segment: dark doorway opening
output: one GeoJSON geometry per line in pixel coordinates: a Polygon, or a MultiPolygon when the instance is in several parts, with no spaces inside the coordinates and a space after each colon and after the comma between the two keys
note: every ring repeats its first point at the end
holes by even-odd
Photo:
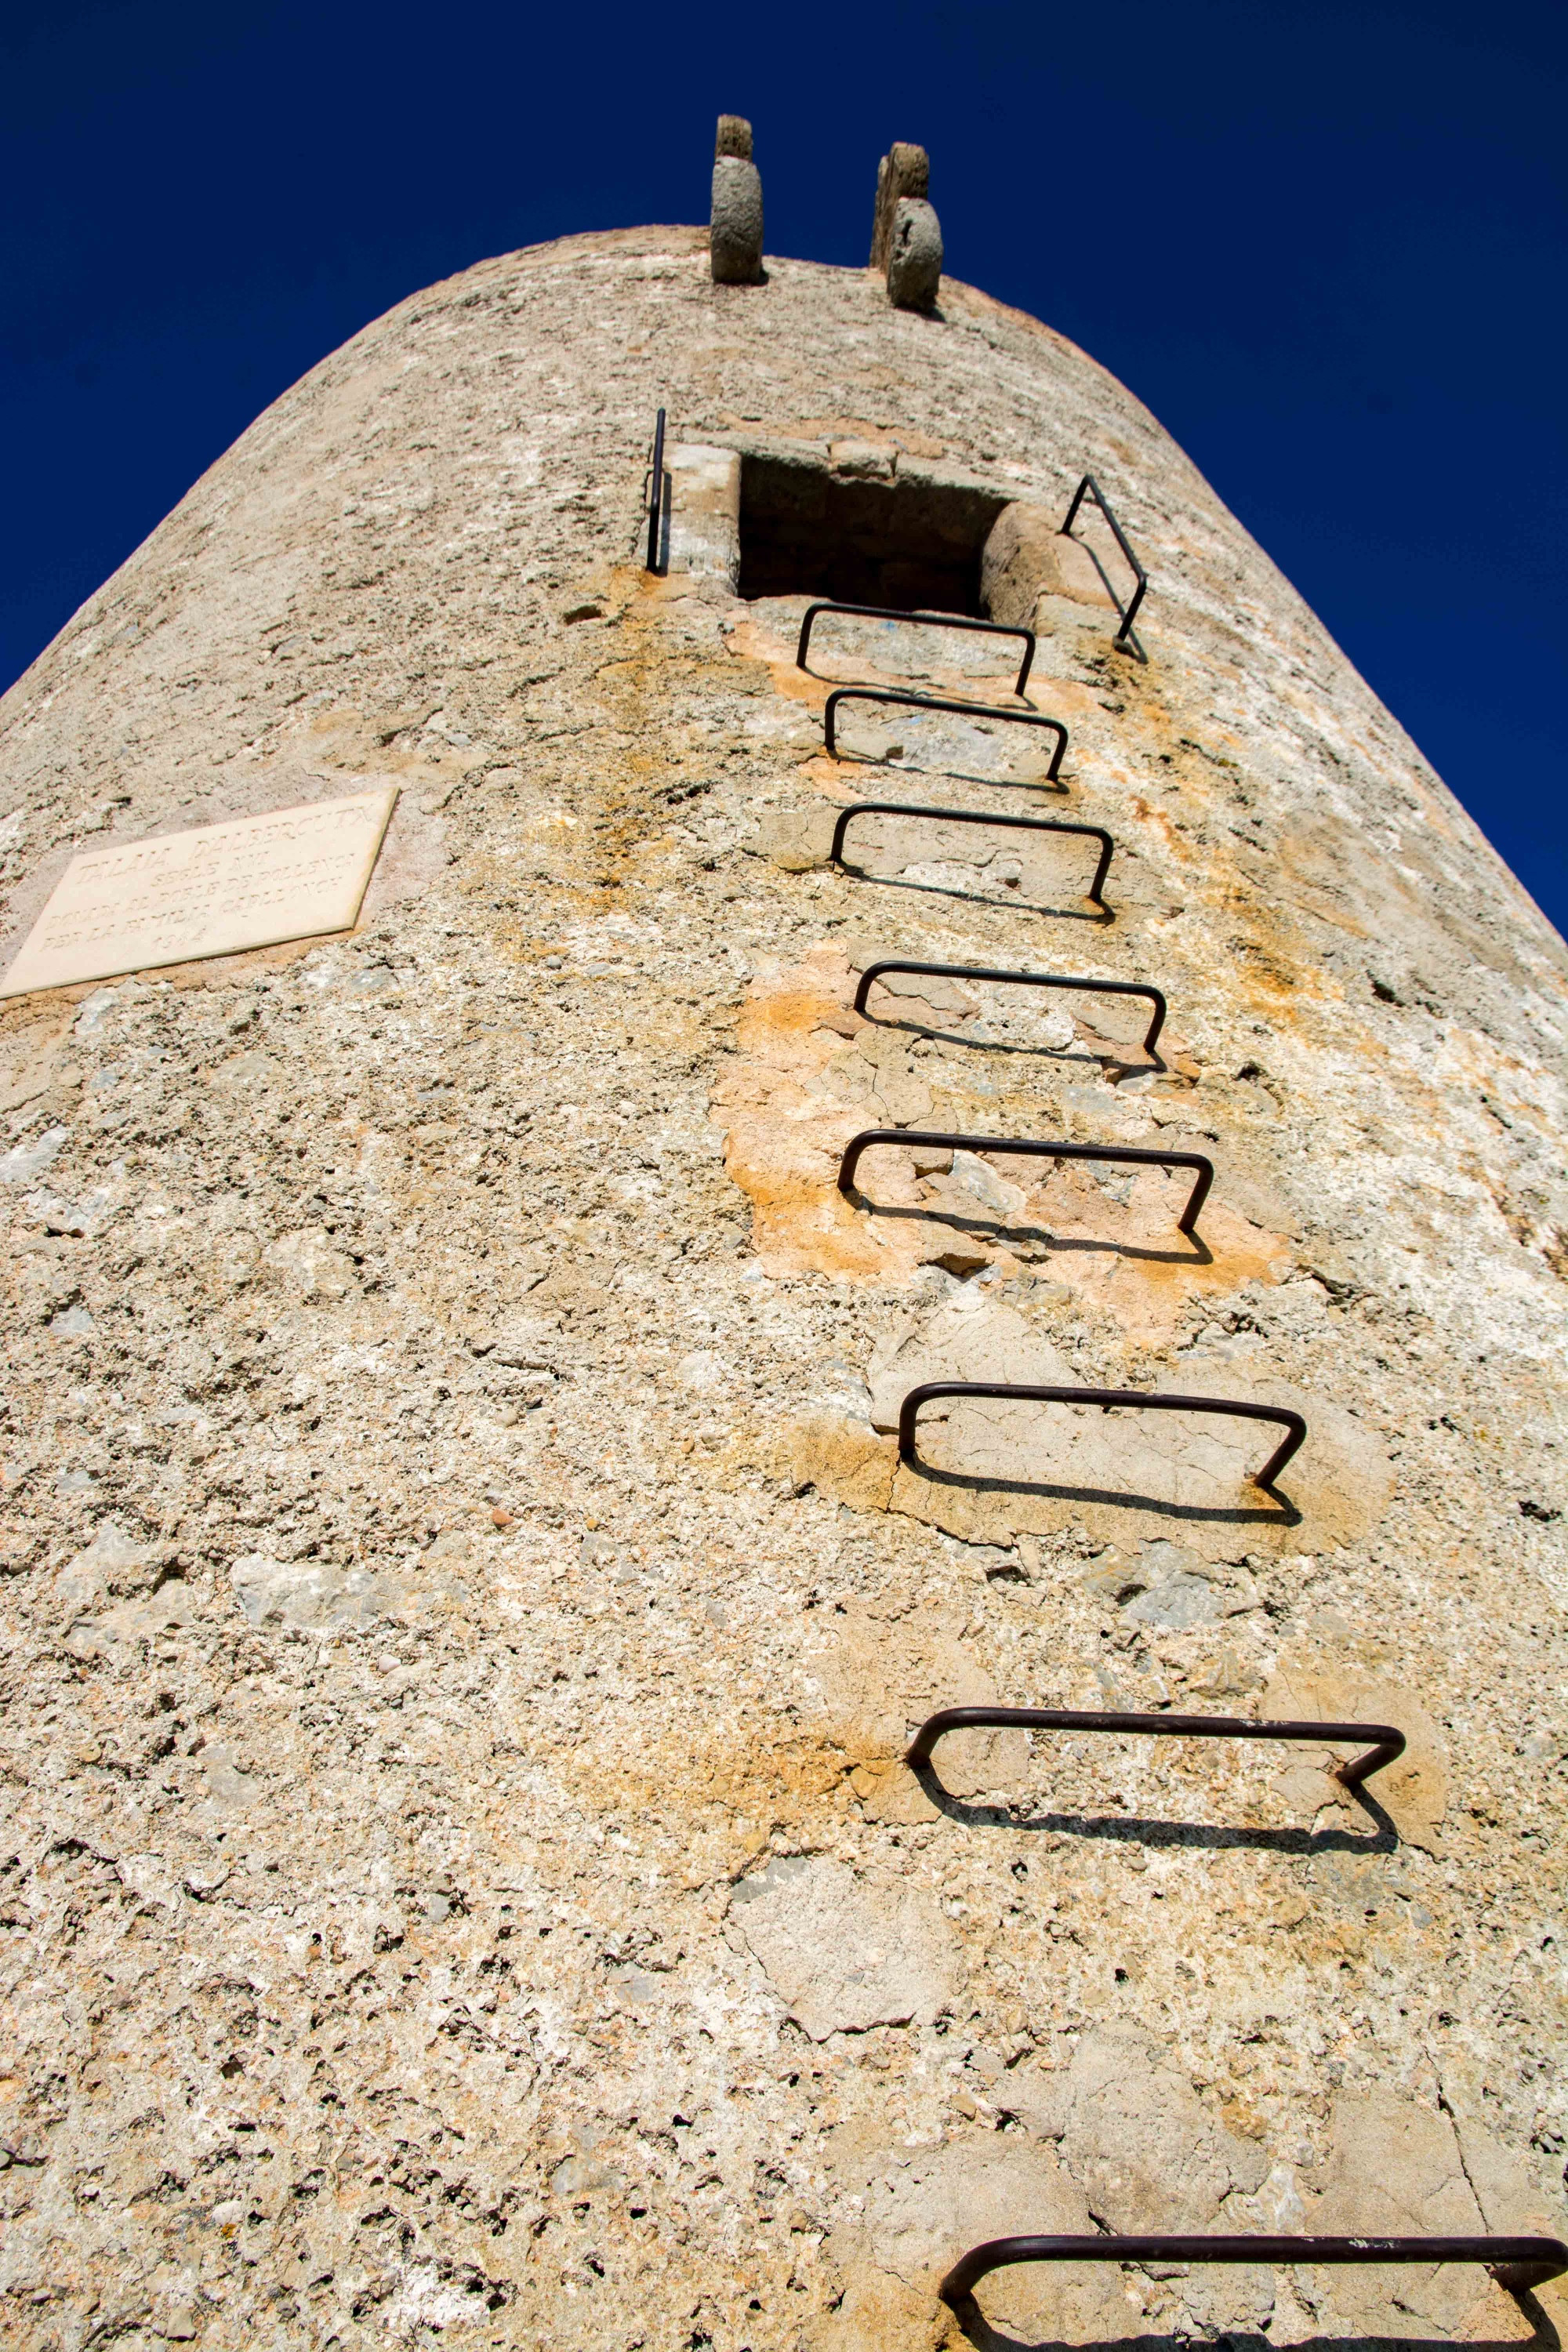
{"type": "Polygon", "coordinates": [[[977,487],[905,477],[869,478],[837,474],[804,457],[744,454],[742,466],[740,594],[746,599],[800,593],[905,611],[937,610],[979,617],[980,552],[1006,497],[977,487]]]}

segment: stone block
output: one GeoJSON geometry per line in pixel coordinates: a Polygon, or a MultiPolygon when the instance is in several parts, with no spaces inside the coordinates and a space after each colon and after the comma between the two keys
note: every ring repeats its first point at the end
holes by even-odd
{"type": "Polygon", "coordinates": [[[749,121],[737,115],[724,114],[718,118],[714,158],[730,157],[750,162],[752,157],[752,130],[749,121]]]}
{"type": "Polygon", "coordinates": [[[1170,2064],[1145,2033],[1112,2024],[1097,2028],[1081,2041],[1066,2074],[1037,2075],[1012,2092],[1021,2120],[1047,2137],[1058,2137],[1067,2168],[1082,2185],[1095,2215],[1114,2231],[1203,2231],[1215,2226],[1230,2189],[1257,2190],[1267,2167],[1255,2142],[1238,2140],[1214,2121],[1187,2078],[1170,2064]]]}
{"type": "Polygon", "coordinates": [[[1033,626],[1040,597],[1048,593],[1111,612],[1115,608],[1090,553],[1077,540],[1063,536],[1053,510],[1016,500],[1001,510],[984,546],[981,558],[980,604],[990,619],[1016,626],[1033,626]]]}
{"type": "MultiPolygon", "coordinates": [[[[1093,2223],[1081,2192],[1046,2149],[1018,2135],[975,2135],[960,2137],[935,2150],[898,2151],[873,2183],[866,2200],[866,2222],[879,2264],[893,2275],[931,2294],[959,2251],[995,2237],[1037,2231],[1092,2235],[1093,2223]]],[[[978,2299],[989,2323],[980,2342],[1101,2342],[1126,2334],[1118,2273],[1110,2264],[1053,2264],[1010,2267],[982,2283],[978,2299]]]]}
{"type": "Polygon", "coordinates": [[[720,578],[733,587],[738,581],[741,553],[740,532],[741,460],[736,451],[701,445],[679,444],[666,452],[669,488],[669,515],[667,572],[720,578]]]}
{"type": "Polygon", "coordinates": [[[711,278],[716,284],[747,284],[758,282],[762,275],[763,217],[762,183],[756,165],[747,158],[721,153],[715,161],[712,173],[710,246],[711,278]]]}
{"type": "Polygon", "coordinates": [[[942,274],[943,249],[939,220],[933,207],[922,198],[900,198],[895,211],[888,254],[887,282],[889,299],[895,308],[929,312],[936,304],[942,274]]]}

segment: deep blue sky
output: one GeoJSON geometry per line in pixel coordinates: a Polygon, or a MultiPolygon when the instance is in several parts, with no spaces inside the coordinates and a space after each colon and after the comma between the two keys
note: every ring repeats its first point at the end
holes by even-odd
{"type": "Polygon", "coordinates": [[[1119,0],[1077,5],[626,8],[314,0],[310,6],[237,0],[10,0],[0,20],[0,174],[7,226],[0,265],[0,453],[5,473],[0,686],[9,681],[259,410],[317,359],[405,293],[487,255],[579,228],[705,218],[714,115],[730,109],[754,121],[771,249],[837,262],[864,261],[877,158],[894,137],[927,144],[952,271],[1050,320],[1114,370],[1150,404],[1305,595],[1558,924],[1568,930],[1568,822],[1563,804],[1565,214],[1568,9],[1439,0],[1119,0]]]}

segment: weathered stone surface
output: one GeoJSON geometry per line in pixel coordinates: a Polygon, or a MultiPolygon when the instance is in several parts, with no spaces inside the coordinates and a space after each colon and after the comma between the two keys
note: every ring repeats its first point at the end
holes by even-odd
{"type": "Polygon", "coordinates": [[[941,282],[943,251],[940,225],[934,208],[923,198],[900,197],[894,209],[887,256],[887,283],[889,300],[897,309],[923,312],[935,307],[941,282]]]}
{"type": "Polygon", "coordinates": [[[763,239],[763,212],[761,176],[753,162],[733,154],[720,153],[712,171],[710,245],[710,271],[713,282],[721,284],[751,284],[761,278],[763,239]]]}
{"type": "Polygon", "coordinates": [[[1090,2212],[1100,2227],[1120,2231],[1198,2231],[1218,2227],[1222,2206],[1234,2187],[1250,2194],[1261,2186],[1268,2163],[1257,2143],[1234,2137],[1205,2110],[1187,2077],[1163,2061],[1159,2049],[1136,2030],[1105,2027],[1086,2035],[1063,2073],[1024,2084],[1008,2097],[1029,2129],[1059,2143],[1062,2159],[1081,2186],[1090,2212]]]}
{"type": "MultiPolygon", "coordinates": [[[[1392,1723],[1403,1731],[1406,1742],[1403,1754],[1376,1775],[1371,1792],[1390,1812],[1403,1836],[1434,1853],[1440,1851],[1441,1833],[1450,1798],[1447,1743],[1416,1691],[1360,1670],[1347,1662],[1289,1650],[1280,1659],[1264,1694],[1264,1712],[1287,1719],[1313,1718],[1392,1723]]],[[[1322,1802],[1336,1801],[1331,1784],[1323,1793],[1322,1802]]]]}
{"type": "Polygon", "coordinates": [[[752,855],[769,857],[783,872],[807,872],[826,864],[836,820],[832,808],[763,812],[752,836],[742,845],[752,855]]]}
{"type": "Polygon", "coordinates": [[[723,114],[719,117],[716,131],[715,157],[734,157],[750,161],[752,153],[752,129],[749,121],[735,115],[723,114]]]}
{"type": "Polygon", "coordinates": [[[826,1858],[784,1858],[738,1885],[731,1906],[741,1934],[792,2015],[815,2042],[837,2032],[864,2032],[876,2025],[932,2024],[953,1999],[958,1971],[958,1942],[928,1893],[893,1882],[861,1882],[848,1868],[826,1858]]]}
{"type": "MultiPolygon", "coordinates": [[[[1487,2225],[1466,2172],[1451,2117],[1376,2087],[1336,2098],[1331,2115],[1332,2149],[1310,2209],[1310,2227],[1331,2233],[1445,2234],[1479,2233],[1487,2225]]],[[[1339,2332],[1360,2334],[1399,2333],[1414,2318],[1446,2332],[1457,2331],[1485,2292],[1484,2275],[1456,2265],[1394,2272],[1310,2273],[1309,2292],[1321,2321],[1339,2332]]]]}
{"type": "MultiPolygon", "coordinates": [[[[375,322],[257,423],[0,705],[5,958],[75,851],[397,782],[401,796],[356,931],[0,1006],[0,1163],[7,1356],[0,1452],[3,2332],[26,2352],[108,2338],[364,2347],[427,2337],[595,2352],[641,2335],[661,2352],[933,2352],[932,2273],[964,2233],[1165,2193],[1123,2168],[1137,2116],[1167,2134],[1171,2181],[1236,2229],[1458,2210],[1452,2145],[1489,2227],[1562,2227],[1562,1792],[1563,950],[1364,685],[1137,401],[1060,338],[947,279],[941,321],[900,318],[868,274],[780,260],[743,303],[714,291],[697,228],[596,236],[485,264],[375,322]],[[1144,668],[1110,652],[1106,606],[1044,593],[1036,699],[1073,730],[1064,792],[1008,781],[999,737],[910,735],[900,770],[823,757],[821,702],[846,675],[1000,699],[1006,647],[900,625],[826,637],[795,668],[803,593],[747,604],[722,575],[643,573],[638,503],[651,411],[665,404],[673,447],[794,449],[847,494],[882,495],[917,464],[1058,518],[1091,462],[1152,570],[1144,668]],[[1068,1380],[1301,1399],[1312,1430],[1286,1524],[1134,1496],[1145,1471],[1210,1476],[1196,1454],[1146,1454],[1134,1415],[1096,1415],[1095,1495],[895,1475],[895,1388],[930,1363],[1065,1367],[1068,1380]],[[1412,1732],[1409,1766],[1344,1804],[1319,1748],[1114,1738],[946,1742],[929,1786],[898,1760],[929,1707],[980,1701],[1391,1717],[1412,1732]],[[1118,842],[1104,919],[1072,842],[1006,882],[973,843],[870,835],[866,878],[743,854],[763,819],[940,795],[1106,824],[1118,842]],[[849,1135],[917,1116],[942,1130],[1177,1145],[1215,1161],[1201,1255],[1182,1243],[1175,1180],[972,1155],[989,1208],[935,1154],[873,1154],[853,1204],[834,1181],[849,1135]],[[1092,998],[1035,1008],[989,982],[852,995],[872,955],[1156,980],[1171,1000],[1163,1072],[1092,998]],[[787,1862],[829,1901],[773,1895],[774,1981],[733,1891],[787,1862]],[[1038,2132],[1118,2033],[1130,2054],[1052,2140],[1038,2132]],[[806,2031],[795,1995],[816,2020],[910,2006],[912,2021],[806,2031]]],[[[1155,2339],[1261,2328],[1275,2341],[1523,2337],[1478,2270],[1426,2280],[1091,2273],[1078,2306],[1040,2272],[988,2282],[981,2305],[1015,2342],[1155,2339]]],[[[1030,1431],[984,1427],[982,1446],[1038,1465],[1030,1431]]]]}

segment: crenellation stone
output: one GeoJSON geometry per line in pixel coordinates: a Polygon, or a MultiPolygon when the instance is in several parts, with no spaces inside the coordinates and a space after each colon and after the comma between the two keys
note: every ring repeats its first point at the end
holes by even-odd
{"type": "Polygon", "coordinates": [[[923,312],[934,309],[941,283],[943,252],[940,225],[934,208],[923,199],[900,196],[894,212],[888,249],[887,283],[889,299],[896,309],[923,312]]]}
{"type": "Polygon", "coordinates": [[[763,275],[763,193],[760,173],[752,158],[751,125],[739,117],[721,117],[712,173],[710,236],[710,273],[714,283],[745,285],[758,282],[763,275]]]}
{"type": "Polygon", "coordinates": [[[930,165],[927,152],[918,145],[898,141],[879,162],[868,267],[885,275],[888,265],[897,207],[901,198],[927,198],[929,192],[930,165]]]}

